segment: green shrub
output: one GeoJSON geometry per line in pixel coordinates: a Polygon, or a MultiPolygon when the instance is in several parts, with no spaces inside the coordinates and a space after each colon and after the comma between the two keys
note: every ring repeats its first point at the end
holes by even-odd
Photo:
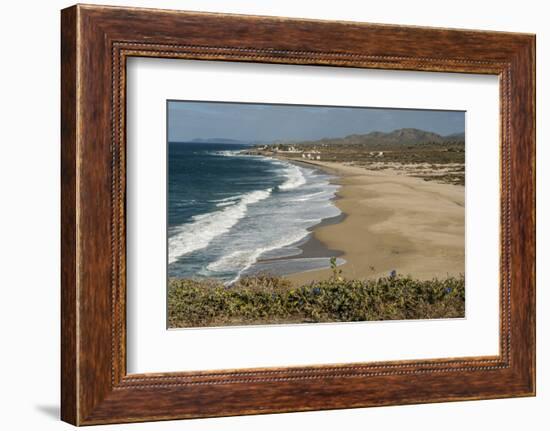
{"type": "Polygon", "coordinates": [[[346,280],[335,270],[330,280],[315,282],[294,289],[287,279],[265,275],[243,278],[228,288],[217,280],[170,279],[168,289],[168,327],[194,327],[286,323],[331,322],[447,318],[464,317],[465,301],[464,276],[424,281],[401,276],[380,278],[373,280],[346,280]]]}

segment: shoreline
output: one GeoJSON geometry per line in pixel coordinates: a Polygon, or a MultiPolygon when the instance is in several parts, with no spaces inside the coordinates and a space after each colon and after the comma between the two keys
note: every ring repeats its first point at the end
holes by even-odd
{"type": "MultiPolygon", "coordinates": [[[[338,258],[344,255],[344,251],[331,248],[317,238],[315,234],[316,230],[322,227],[340,223],[348,216],[334,203],[339,199],[338,192],[335,195],[330,201],[341,211],[339,215],[332,217],[325,218],[315,225],[308,228],[309,234],[305,237],[288,247],[295,247],[302,252],[295,255],[278,257],[265,259],[259,259],[256,263],[267,263],[281,261],[296,261],[302,259],[327,258],[328,259],[334,257],[338,258]]],[[[274,158],[288,162],[299,166],[317,170],[334,177],[329,180],[330,184],[340,185],[338,181],[339,178],[337,174],[329,169],[304,161],[287,158],[283,156],[271,156],[274,158]]],[[[319,271],[319,269],[313,269],[308,271],[283,274],[279,274],[284,277],[288,277],[297,274],[306,273],[310,273],[314,271],[319,271]]],[[[328,264],[326,269],[330,269],[330,264],[328,264]]]]}
{"type": "MultiPolygon", "coordinates": [[[[297,254],[272,258],[258,259],[255,264],[260,266],[265,264],[280,263],[288,262],[294,265],[301,260],[308,260],[327,259],[327,265],[323,265],[323,268],[314,268],[304,271],[297,271],[287,272],[284,270],[277,270],[271,269],[272,274],[283,277],[288,277],[293,275],[312,272],[330,268],[330,257],[340,258],[345,253],[341,250],[333,249],[329,247],[321,241],[315,235],[315,230],[325,226],[341,223],[347,216],[345,213],[340,210],[340,214],[332,217],[325,218],[315,225],[307,228],[308,233],[305,237],[298,241],[285,247],[292,247],[301,251],[297,254]]],[[[329,183],[339,185],[338,181],[338,176],[323,167],[317,166],[301,161],[285,158],[287,157],[271,156],[274,158],[309,169],[313,169],[334,177],[330,179],[329,183]]],[[[334,202],[338,199],[337,193],[330,201],[337,207],[334,202]]]]}
{"type": "MultiPolygon", "coordinates": [[[[346,218],[346,214],[342,213],[337,216],[323,219],[317,224],[307,229],[309,233],[307,236],[293,244],[290,244],[286,247],[293,247],[301,250],[301,254],[263,259],[259,259],[256,263],[266,263],[280,261],[305,259],[316,258],[323,258],[340,257],[345,253],[341,250],[336,250],[328,248],[325,244],[315,237],[314,231],[321,227],[340,223],[346,218]]],[[[291,275],[289,274],[281,274],[284,276],[291,275]]]]}
{"type": "MultiPolygon", "coordinates": [[[[409,275],[422,280],[464,274],[465,233],[464,226],[464,201],[465,195],[463,186],[430,182],[392,172],[374,171],[337,162],[303,161],[282,157],[286,161],[315,167],[336,176],[336,184],[341,185],[333,202],[345,216],[342,221],[335,223],[320,223],[312,228],[312,233],[300,248],[303,253],[292,258],[309,258],[308,242],[319,245],[327,250],[343,251],[344,264],[338,266],[344,277],[351,279],[364,279],[385,276],[394,270],[403,275],[409,275]]],[[[328,268],[296,273],[282,276],[296,285],[329,279],[333,271],[328,268]]]]}

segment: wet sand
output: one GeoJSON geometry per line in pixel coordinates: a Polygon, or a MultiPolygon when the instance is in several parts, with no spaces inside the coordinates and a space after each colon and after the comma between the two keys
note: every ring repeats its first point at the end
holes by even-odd
{"type": "MultiPolygon", "coordinates": [[[[334,202],[345,215],[341,222],[334,224],[321,224],[314,228],[312,238],[301,246],[303,253],[297,259],[321,254],[321,249],[340,250],[346,263],[339,266],[346,278],[359,279],[383,276],[394,270],[403,275],[409,275],[418,279],[428,279],[464,273],[465,219],[464,203],[465,195],[463,186],[429,182],[390,171],[373,171],[336,162],[311,161],[307,164],[316,166],[337,176],[335,182],[341,185],[334,202]]],[[[288,275],[287,278],[296,284],[304,284],[314,280],[323,280],[332,275],[330,268],[288,275]]]]}

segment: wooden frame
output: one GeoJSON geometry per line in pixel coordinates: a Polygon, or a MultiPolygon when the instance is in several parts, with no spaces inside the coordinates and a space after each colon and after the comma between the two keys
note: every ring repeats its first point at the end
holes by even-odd
{"type": "Polygon", "coordinates": [[[62,11],[62,157],[62,383],[61,419],[77,425],[374,406],[535,395],[535,35],[336,22],[78,5],[62,11]],[[500,352],[499,356],[303,367],[127,375],[125,363],[125,65],[128,56],[135,56],[391,69],[492,74],[500,76],[501,136],[501,215],[500,352]]]}

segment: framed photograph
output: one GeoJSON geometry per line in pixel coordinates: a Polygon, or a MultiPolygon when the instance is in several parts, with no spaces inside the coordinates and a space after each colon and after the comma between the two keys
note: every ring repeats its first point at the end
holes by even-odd
{"type": "Polygon", "coordinates": [[[62,287],[62,420],[82,425],[528,396],[535,395],[535,35],[81,5],[62,10],[62,287]]]}
{"type": "MultiPolygon", "coordinates": [[[[465,112],[458,111],[253,103],[169,100],[167,105],[168,167],[168,277],[167,310],[169,328],[395,320],[465,318],[464,260],[465,244],[465,112]]],[[[140,207],[129,220],[139,223],[140,207]]]]}

